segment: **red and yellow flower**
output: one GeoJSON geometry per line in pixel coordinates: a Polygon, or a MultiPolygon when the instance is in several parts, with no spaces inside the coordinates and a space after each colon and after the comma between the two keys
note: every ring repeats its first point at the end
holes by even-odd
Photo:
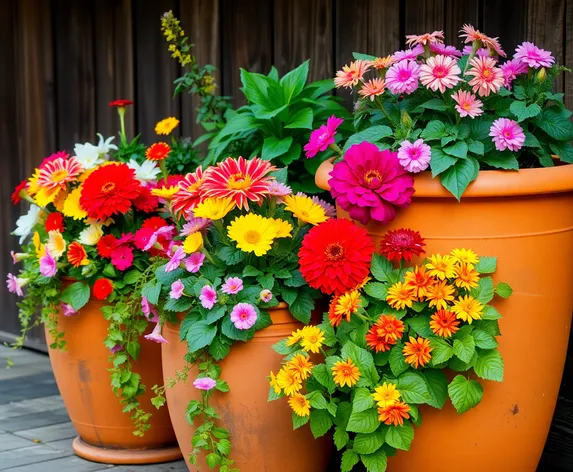
{"type": "Polygon", "coordinates": [[[380,422],[384,422],[386,425],[401,426],[404,424],[404,419],[409,419],[410,417],[409,413],[410,407],[406,403],[402,402],[396,402],[384,407],[378,407],[378,413],[379,417],[378,418],[380,422]]]}
{"type": "Polygon", "coordinates": [[[402,282],[397,282],[388,289],[387,293],[386,300],[390,306],[396,309],[403,309],[407,307],[411,308],[413,303],[415,300],[414,290],[402,282]]]}
{"type": "Polygon", "coordinates": [[[452,312],[447,310],[438,310],[431,316],[429,325],[432,330],[434,334],[445,338],[450,337],[458,331],[460,322],[456,319],[456,315],[452,312]]]}
{"type": "Polygon", "coordinates": [[[417,266],[412,270],[407,272],[404,276],[404,282],[405,286],[411,288],[415,297],[420,301],[423,301],[427,294],[429,289],[435,284],[436,280],[426,272],[426,266],[417,266]]]}
{"type": "Polygon", "coordinates": [[[74,241],[69,245],[67,253],[67,259],[70,264],[74,267],[79,267],[84,266],[89,264],[89,262],[86,251],[82,244],[74,241]]]}
{"type": "Polygon", "coordinates": [[[332,368],[333,378],[335,384],[341,387],[347,386],[351,387],[355,385],[360,378],[361,374],[359,368],[354,364],[350,358],[345,361],[340,361],[336,362],[332,368]]]}
{"type": "Polygon", "coordinates": [[[430,361],[431,357],[431,352],[433,349],[430,345],[430,341],[421,337],[415,338],[410,335],[409,340],[410,341],[405,343],[403,350],[403,354],[406,362],[415,368],[422,367],[430,361]]]}
{"type": "Polygon", "coordinates": [[[201,189],[204,179],[204,174],[201,166],[199,166],[195,172],[187,174],[183,180],[179,182],[179,189],[172,198],[173,211],[177,214],[185,213],[195,208],[202,200],[202,194],[201,189]]]}
{"type": "Polygon", "coordinates": [[[448,309],[448,302],[453,302],[454,298],[454,294],[455,290],[453,286],[449,285],[446,280],[438,282],[428,288],[426,296],[426,300],[429,301],[429,307],[435,307],[438,309],[448,309]]]}

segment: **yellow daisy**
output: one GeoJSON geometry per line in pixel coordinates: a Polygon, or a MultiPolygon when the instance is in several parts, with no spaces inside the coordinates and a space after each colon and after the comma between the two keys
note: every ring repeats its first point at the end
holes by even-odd
{"type": "Polygon", "coordinates": [[[191,254],[200,250],[203,246],[203,238],[201,232],[198,231],[187,236],[183,244],[183,249],[186,254],[191,254]]]}
{"type": "Polygon", "coordinates": [[[297,343],[302,339],[303,331],[302,329],[296,329],[298,330],[292,332],[290,337],[288,338],[286,342],[286,346],[291,346],[297,343]]]}
{"type": "Polygon", "coordinates": [[[349,323],[351,315],[357,312],[361,306],[361,301],[360,294],[358,290],[353,290],[343,294],[342,296],[338,297],[335,308],[335,314],[341,317],[344,315],[349,323]]]}
{"type": "Polygon", "coordinates": [[[296,218],[305,223],[309,223],[313,225],[317,225],[327,220],[328,218],[325,213],[323,208],[319,205],[313,202],[310,197],[299,195],[288,195],[284,197],[285,209],[293,213],[296,218]]]}
{"type": "Polygon", "coordinates": [[[58,196],[63,190],[61,187],[55,187],[50,189],[48,188],[40,188],[37,192],[33,198],[36,204],[41,207],[44,208],[49,204],[54,202],[58,196]]]}
{"type": "Polygon", "coordinates": [[[298,354],[292,358],[287,362],[286,367],[292,370],[303,380],[307,379],[310,375],[312,370],[313,365],[308,356],[298,354]]]}
{"type": "Polygon", "coordinates": [[[274,373],[271,370],[270,374],[270,378],[269,383],[270,385],[274,390],[277,395],[280,395],[282,390],[281,389],[278,385],[277,383],[277,379],[274,373]]]}
{"type": "Polygon", "coordinates": [[[66,199],[64,203],[62,212],[64,216],[72,218],[76,220],[80,220],[86,218],[87,214],[85,210],[83,210],[80,204],[81,191],[82,187],[80,186],[71,192],[66,199]]]}
{"type": "Polygon", "coordinates": [[[455,290],[453,286],[447,284],[447,281],[444,280],[433,285],[429,287],[426,296],[426,300],[429,301],[429,307],[435,307],[438,309],[448,309],[448,302],[454,301],[454,292],[455,290]]]}
{"type": "Polygon", "coordinates": [[[462,262],[456,268],[456,274],[455,285],[462,288],[468,289],[474,288],[478,286],[479,278],[479,273],[475,270],[474,265],[470,263],[462,262]]]}
{"type": "Polygon", "coordinates": [[[396,309],[402,309],[406,307],[412,307],[413,301],[415,300],[414,291],[411,287],[406,285],[402,282],[397,282],[388,289],[387,293],[386,300],[390,306],[396,309]]]}
{"type": "Polygon", "coordinates": [[[373,399],[377,402],[378,407],[384,408],[393,404],[398,401],[400,397],[400,393],[397,389],[395,384],[389,383],[384,382],[382,385],[375,388],[375,393],[372,394],[373,399]]]}
{"type": "Polygon", "coordinates": [[[166,200],[170,200],[178,191],[180,189],[178,185],[174,185],[174,186],[165,187],[165,186],[156,188],[151,191],[152,195],[162,198],[166,200]]]}
{"type": "Polygon", "coordinates": [[[279,218],[272,219],[274,220],[275,226],[277,230],[277,238],[281,238],[292,237],[291,232],[293,229],[292,225],[288,222],[279,218]]]}
{"type": "Polygon", "coordinates": [[[307,326],[302,329],[302,336],[301,345],[302,349],[306,352],[318,353],[323,344],[325,338],[324,333],[321,329],[316,326],[307,326]]]}
{"type": "Polygon", "coordinates": [[[66,189],[62,189],[57,195],[54,200],[53,203],[56,209],[60,212],[62,212],[64,207],[65,201],[67,198],[69,194],[66,189]]]}
{"type": "Polygon", "coordinates": [[[231,211],[235,208],[235,203],[232,198],[217,198],[213,197],[205,199],[205,200],[197,205],[197,206],[193,211],[194,217],[200,217],[207,218],[211,220],[218,220],[223,218],[231,211]]]}
{"type": "Polygon", "coordinates": [[[296,393],[289,398],[288,403],[297,415],[303,417],[310,415],[310,403],[306,397],[300,393],[296,393]]]}
{"type": "Polygon", "coordinates": [[[254,252],[256,256],[261,256],[267,253],[270,249],[277,235],[277,229],[273,219],[265,218],[260,215],[249,213],[250,214],[240,216],[234,219],[230,224],[228,228],[228,235],[230,239],[236,242],[239,249],[245,252],[254,252]]]}
{"type": "Polygon", "coordinates": [[[32,176],[28,181],[28,185],[27,190],[28,194],[32,196],[36,194],[40,188],[38,184],[40,169],[36,168],[33,175],[32,176]]]}
{"type": "Polygon", "coordinates": [[[455,277],[455,262],[452,256],[448,255],[442,256],[440,254],[436,254],[429,257],[428,261],[425,265],[428,270],[428,275],[436,277],[442,280],[455,277]]]}
{"type": "Polygon", "coordinates": [[[176,128],[180,121],[173,117],[168,117],[158,122],[155,127],[155,132],[159,135],[169,135],[176,128]]]}
{"type": "Polygon", "coordinates": [[[41,243],[40,236],[38,232],[36,231],[33,236],[32,240],[35,248],[36,256],[39,259],[46,255],[46,250],[45,245],[41,243]]]}
{"type": "Polygon", "coordinates": [[[460,248],[456,248],[451,251],[451,257],[455,263],[459,264],[463,263],[476,264],[479,262],[479,258],[477,254],[475,254],[472,250],[460,248]]]}
{"type": "Polygon", "coordinates": [[[342,387],[346,385],[350,387],[354,386],[358,381],[361,375],[360,371],[350,358],[348,358],[347,361],[339,361],[335,363],[332,369],[334,383],[342,387]]]}
{"type": "Polygon", "coordinates": [[[283,367],[278,373],[276,377],[276,382],[278,387],[282,389],[286,395],[290,396],[298,392],[302,387],[302,382],[299,376],[293,370],[283,367]]]}
{"type": "Polygon", "coordinates": [[[483,310],[483,304],[471,296],[467,295],[458,298],[451,307],[451,311],[455,313],[457,318],[466,321],[470,324],[475,320],[481,319],[483,310]]]}

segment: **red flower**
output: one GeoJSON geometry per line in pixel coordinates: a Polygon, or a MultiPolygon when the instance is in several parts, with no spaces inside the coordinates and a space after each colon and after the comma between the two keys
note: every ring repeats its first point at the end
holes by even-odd
{"type": "Polygon", "coordinates": [[[69,158],[69,154],[66,151],[62,150],[63,151],[58,151],[43,159],[43,160],[39,167],[40,170],[45,168],[47,164],[48,164],[54,161],[59,158],[66,160],[69,158]]]}
{"type": "Polygon", "coordinates": [[[115,163],[102,166],[95,170],[86,180],[83,185],[81,193],[80,202],[81,207],[87,212],[88,217],[100,220],[104,220],[115,214],[125,214],[131,207],[132,201],[137,198],[140,192],[140,183],[135,178],[134,171],[125,164],[121,163],[116,165],[115,163]]]}
{"type": "Polygon", "coordinates": [[[134,245],[139,249],[143,251],[151,239],[152,235],[155,233],[155,229],[143,227],[135,232],[135,236],[134,245]]]}
{"type": "Polygon", "coordinates": [[[153,143],[146,151],[146,159],[153,161],[158,161],[166,159],[168,155],[171,150],[170,146],[167,143],[161,142],[157,143],[153,143]]]}
{"type": "Polygon", "coordinates": [[[133,202],[134,206],[139,210],[146,213],[150,213],[156,210],[159,205],[159,201],[158,198],[152,195],[150,190],[146,187],[142,187],[138,196],[133,202]]]}
{"type": "Polygon", "coordinates": [[[408,229],[397,229],[399,230],[388,231],[384,236],[380,243],[380,253],[389,259],[399,261],[403,259],[411,262],[414,256],[420,256],[424,251],[423,247],[426,245],[424,240],[421,236],[419,232],[408,229]]]}
{"type": "Polygon", "coordinates": [[[24,180],[18,184],[15,189],[11,197],[12,202],[15,206],[16,205],[21,201],[22,201],[21,192],[27,189],[28,185],[28,180],[24,180]]]}
{"type": "Polygon", "coordinates": [[[125,107],[129,105],[133,105],[134,103],[133,101],[125,99],[119,99],[109,103],[109,106],[112,107],[125,107]]]}
{"type": "Polygon", "coordinates": [[[112,235],[106,235],[101,238],[98,243],[96,247],[99,255],[103,258],[110,258],[112,252],[117,246],[117,239],[112,235]]]}
{"type": "Polygon", "coordinates": [[[167,187],[175,186],[185,179],[185,176],[181,174],[175,174],[173,175],[169,175],[166,180],[167,181],[163,180],[163,183],[159,181],[159,184],[164,185],[167,187]]]}
{"type": "Polygon", "coordinates": [[[45,228],[47,232],[54,230],[61,232],[63,232],[65,228],[64,225],[64,218],[62,214],[58,212],[51,212],[47,217],[45,223],[45,228]]]}
{"type": "Polygon", "coordinates": [[[72,266],[76,268],[89,263],[86,251],[82,244],[78,242],[74,241],[69,245],[67,255],[67,260],[72,266]]]}
{"type": "Polygon", "coordinates": [[[300,272],[311,287],[318,289],[327,294],[340,295],[360,285],[369,274],[371,260],[374,250],[374,245],[366,230],[346,219],[331,219],[312,228],[304,238],[299,253],[300,272]]]}
{"type": "Polygon", "coordinates": [[[166,220],[160,217],[155,216],[153,217],[147,218],[147,219],[143,221],[142,228],[148,228],[153,229],[154,232],[161,228],[161,227],[168,226],[168,224],[166,220]]]}
{"type": "Polygon", "coordinates": [[[99,278],[95,283],[93,289],[93,294],[97,299],[102,300],[106,299],[113,291],[113,283],[109,279],[105,278],[99,278]]]}
{"type": "Polygon", "coordinates": [[[176,214],[194,209],[202,200],[202,193],[201,189],[204,179],[203,169],[200,165],[196,170],[196,172],[187,174],[183,180],[179,182],[179,189],[172,199],[173,209],[176,214]]]}

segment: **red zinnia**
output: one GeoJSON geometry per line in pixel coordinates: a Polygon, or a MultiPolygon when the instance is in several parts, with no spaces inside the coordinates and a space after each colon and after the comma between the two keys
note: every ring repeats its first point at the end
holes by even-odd
{"type": "Polygon", "coordinates": [[[301,274],[310,286],[328,294],[340,295],[357,287],[369,275],[371,259],[374,251],[374,245],[366,230],[345,219],[331,219],[312,228],[304,238],[298,254],[301,274]]]}
{"type": "Polygon", "coordinates": [[[155,217],[146,218],[148,219],[144,220],[141,227],[144,228],[149,228],[154,230],[154,232],[161,228],[165,226],[169,226],[166,220],[160,217],[154,216],[155,217]]]}
{"type": "Polygon", "coordinates": [[[85,249],[81,243],[74,241],[69,245],[67,255],[67,260],[72,266],[76,268],[89,263],[87,258],[87,254],[85,249]]]}
{"type": "Polygon", "coordinates": [[[21,201],[22,201],[21,192],[27,189],[28,185],[28,180],[24,180],[17,185],[11,197],[12,202],[15,206],[16,205],[21,201]]]}
{"type": "Polygon", "coordinates": [[[159,201],[157,197],[152,195],[150,189],[146,187],[142,187],[138,196],[133,202],[135,208],[141,211],[146,213],[150,213],[156,210],[159,205],[159,201]]]}
{"type": "Polygon", "coordinates": [[[64,225],[64,218],[62,214],[58,212],[53,212],[48,215],[45,222],[45,228],[47,232],[54,230],[61,232],[63,232],[65,228],[64,225]]]}
{"type": "Polygon", "coordinates": [[[172,199],[173,209],[176,214],[194,209],[202,200],[201,189],[204,178],[204,174],[201,166],[199,166],[194,173],[187,174],[184,179],[179,182],[179,189],[172,199]]]}
{"type": "Polygon", "coordinates": [[[113,283],[109,279],[105,278],[99,278],[95,283],[93,289],[93,294],[97,299],[102,300],[106,299],[113,291],[113,283]]]}
{"type": "Polygon", "coordinates": [[[146,151],[146,159],[153,161],[159,161],[163,160],[167,158],[171,149],[168,144],[163,142],[158,142],[160,143],[155,143],[150,146],[146,151]]]}
{"type": "Polygon", "coordinates": [[[382,254],[390,260],[400,261],[401,260],[412,261],[413,257],[421,255],[424,251],[425,243],[419,232],[408,229],[397,229],[399,230],[388,231],[384,236],[380,243],[380,253],[382,254]]]}
{"type": "Polygon", "coordinates": [[[102,166],[98,168],[87,178],[82,187],[80,202],[81,207],[87,212],[88,217],[100,220],[105,220],[115,214],[125,214],[131,207],[132,201],[137,198],[140,192],[140,182],[135,179],[134,171],[125,164],[121,163],[115,163],[102,166]]]}
{"type": "Polygon", "coordinates": [[[99,255],[103,258],[110,258],[112,252],[117,246],[117,240],[115,236],[111,235],[106,235],[101,238],[98,242],[96,247],[99,255]]]}
{"type": "Polygon", "coordinates": [[[133,101],[125,99],[119,99],[109,103],[109,106],[112,107],[125,107],[129,105],[133,105],[134,103],[133,101]]]}

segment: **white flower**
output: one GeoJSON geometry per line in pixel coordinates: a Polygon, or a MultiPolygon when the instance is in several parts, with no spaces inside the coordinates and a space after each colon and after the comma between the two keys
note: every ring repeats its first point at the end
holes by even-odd
{"type": "Polygon", "coordinates": [[[104,162],[100,155],[99,148],[90,143],[81,144],[77,143],[74,148],[74,152],[76,160],[81,163],[85,170],[91,169],[104,162]]]}
{"type": "Polygon", "coordinates": [[[93,246],[97,244],[103,235],[102,224],[91,224],[84,228],[81,232],[79,236],[78,240],[81,244],[89,246],[93,246]]]}
{"type": "Polygon", "coordinates": [[[24,241],[31,233],[36,224],[38,224],[40,216],[41,208],[33,204],[32,204],[27,214],[25,215],[21,215],[16,222],[17,228],[12,234],[20,237],[19,244],[22,244],[24,241]]]}
{"type": "Polygon", "coordinates": [[[143,164],[138,164],[135,160],[131,159],[127,165],[135,171],[135,176],[140,182],[145,183],[152,181],[156,181],[157,177],[161,172],[154,161],[145,160],[143,164]]]}
{"type": "Polygon", "coordinates": [[[96,134],[98,135],[100,139],[97,147],[99,154],[103,157],[108,157],[109,151],[112,150],[118,150],[117,146],[113,144],[111,144],[111,141],[116,137],[112,136],[106,139],[99,133],[96,134]]]}
{"type": "Polygon", "coordinates": [[[67,244],[62,235],[59,231],[55,230],[48,231],[48,239],[46,243],[46,250],[55,260],[59,260],[64,253],[66,249],[67,244]]]}

